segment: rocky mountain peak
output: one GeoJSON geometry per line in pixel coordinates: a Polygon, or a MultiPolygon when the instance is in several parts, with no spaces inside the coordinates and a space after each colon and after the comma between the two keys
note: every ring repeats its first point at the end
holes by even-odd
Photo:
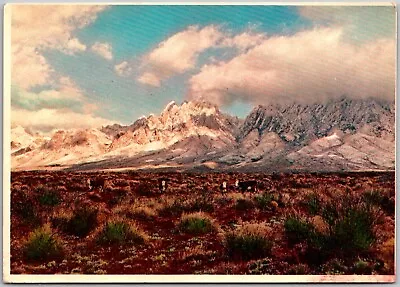
{"type": "Polygon", "coordinates": [[[169,146],[183,139],[194,136],[208,136],[214,138],[222,137],[230,140],[234,140],[233,135],[232,118],[221,113],[217,107],[206,102],[200,102],[186,101],[179,105],[172,101],[163,110],[160,115],[151,115],[145,118],[140,118],[127,128],[115,135],[111,148],[112,150],[124,148],[128,146],[132,146],[132,150],[145,148],[151,144],[151,148],[161,148],[169,146]]]}
{"type": "Polygon", "coordinates": [[[347,133],[353,133],[365,125],[369,125],[372,132],[379,136],[383,132],[390,133],[394,133],[394,114],[391,104],[373,99],[356,99],[343,98],[325,103],[317,103],[308,105],[302,104],[294,104],[286,106],[257,106],[246,118],[239,132],[239,140],[247,136],[252,130],[256,130],[261,134],[268,132],[275,132],[284,140],[297,144],[303,144],[310,140],[326,136],[335,128],[347,133]]]}
{"type": "Polygon", "coordinates": [[[52,164],[71,164],[97,161],[96,167],[101,169],[105,165],[116,167],[124,166],[128,167],[171,164],[176,167],[192,167],[206,163],[216,164],[221,168],[234,169],[263,170],[267,167],[275,169],[279,168],[340,169],[391,169],[394,165],[394,122],[395,118],[394,104],[373,99],[351,99],[344,98],[324,103],[256,106],[244,120],[223,113],[216,106],[206,102],[186,101],[181,104],[170,102],[159,115],[151,115],[137,119],[133,124],[124,126],[116,124],[97,129],[56,131],[51,138],[33,136],[20,126],[12,131],[12,158],[14,167],[37,166],[52,164]]]}
{"type": "Polygon", "coordinates": [[[191,116],[206,114],[204,115],[214,115],[219,113],[220,112],[218,108],[214,105],[211,104],[207,102],[193,101],[185,101],[180,105],[178,105],[173,101],[168,104],[164,110],[161,115],[162,116],[167,114],[171,116],[176,115],[180,115],[180,116],[184,115],[191,116]]]}

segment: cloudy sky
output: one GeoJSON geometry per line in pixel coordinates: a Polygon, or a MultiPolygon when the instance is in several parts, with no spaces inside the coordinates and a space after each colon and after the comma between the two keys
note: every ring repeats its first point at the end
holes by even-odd
{"type": "Polygon", "coordinates": [[[344,96],[359,98],[375,97],[394,101],[395,77],[395,9],[391,6],[360,7],[280,6],[92,6],[14,5],[11,9],[11,82],[12,124],[44,131],[60,128],[95,127],[114,122],[129,124],[142,115],[158,114],[171,99],[179,103],[185,100],[204,100],[217,104],[224,111],[243,117],[257,104],[324,101],[344,96]]]}

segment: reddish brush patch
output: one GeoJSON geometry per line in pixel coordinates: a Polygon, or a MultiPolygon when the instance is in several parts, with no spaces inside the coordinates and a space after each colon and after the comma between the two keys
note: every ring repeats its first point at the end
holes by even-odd
{"type": "Polygon", "coordinates": [[[117,172],[66,172],[31,171],[27,172],[12,172],[11,177],[11,274],[36,274],[74,273],[93,274],[303,274],[354,274],[362,266],[369,266],[362,271],[374,274],[394,274],[394,268],[394,213],[386,206],[395,199],[395,181],[394,172],[307,174],[260,174],[212,173],[204,174],[117,172]],[[369,250],[350,258],[338,253],[336,259],[329,255],[326,261],[316,263],[306,256],[311,256],[307,241],[289,245],[284,225],[286,219],[293,214],[311,222],[323,217],[319,208],[338,195],[350,193],[361,201],[368,190],[374,190],[373,197],[368,196],[383,217],[375,223],[376,237],[369,250]],[[54,261],[26,262],[23,255],[24,243],[30,232],[64,214],[71,217],[74,211],[82,205],[89,205],[97,214],[96,225],[80,237],[60,227],[53,226],[63,248],[63,258],[54,261]],[[272,248],[261,258],[242,258],[233,260],[224,244],[224,235],[237,229],[246,224],[259,224],[272,230],[270,237],[272,248]],[[128,218],[149,237],[141,246],[131,241],[119,246],[98,244],[96,238],[106,222],[118,216],[128,218]],[[177,225],[183,213],[204,212],[218,225],[218,230],[197,234],[189,234],[180,231],[177,225]],[[42,206],[37,191],[42,189],[50,189],[56,191],[59,198],[58,204],[42,206]],[[258,187],[257,192],[244,192],[236,190],[233,184],[237,179],[244,181],[257,181],[258,187]],[[104,190],[89,190],[88,178],[104,180],[104,190]],[[160,191],[158,178],[168,178],[168,189],[164,192],[160,191]],[[133,208],[148,210],[149,216],[132,216],[135,212],[133,208]],[[228,190],[221,191],[220,186],[223,181],[228,183],[228,190]],[[237,209],[237,200],[249,203],[237,209]],[[310,197],[311,193],[318,198],[318,204],[310,197]]]}

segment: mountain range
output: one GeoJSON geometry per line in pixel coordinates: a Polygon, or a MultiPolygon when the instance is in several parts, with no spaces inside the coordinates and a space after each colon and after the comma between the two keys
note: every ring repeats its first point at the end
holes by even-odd
{"type": "Polygon", "coordinates": [[[198,171],[230,171],[257,172],[290,171],[393,170],[395,165],[395,103],[373,99],[356,99],[343,98],[325,103],[256,106],[244,120],[221,112],[217,106],[204,102],[184,102],[180,105],[171,101],[159,115],[151,115],[139,118],[130,125],[125,126],[116,124],[95,129],[67,130],[57,130],[49,138],[18,126],[11,129],[12,170],[44,169],[91,170],[113,170],[126,169],[198,171]]]}

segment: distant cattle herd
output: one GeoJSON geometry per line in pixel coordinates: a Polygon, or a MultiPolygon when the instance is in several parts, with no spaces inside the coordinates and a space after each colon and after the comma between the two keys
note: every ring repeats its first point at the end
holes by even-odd
{"type": "MultiPolygon", "coordinates": [[[[239,191],[244,192],[246,191],[255,192],[258,190],[259,184],[256,180],[249,180],[243,181],[237,180],[233,183],[234,182],[223,181],[220,186],[221,192],[225,192],[229,190],[234,191],[239,191]]],[[[102,178],[97,178],[93,179],[88,179],[87,182],[90,192],[97,191],[103,191],[105,186],[106,181],[102,178]]],[[[168,187],[169,179],[167,178],[158,178],[158,190],[162,193],[167,191],[168,187]]]]}

